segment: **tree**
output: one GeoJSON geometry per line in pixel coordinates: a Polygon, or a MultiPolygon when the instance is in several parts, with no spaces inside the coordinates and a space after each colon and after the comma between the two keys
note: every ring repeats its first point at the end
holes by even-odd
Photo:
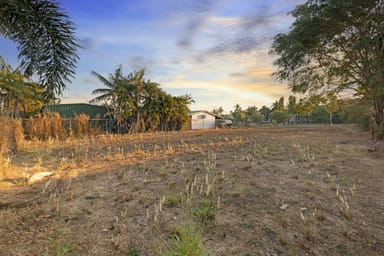
{"type": "Polygon", "coordinates": [[[222,107],[221,106],[218,108],[216,108],[212,110],[212,114],[213,113],[220,116],[222,115],[224,111],[222,107]]]}
{"type": "Polygon", "coordinates": [[[75,66],[78,59],[77,50],[78,46],[74,34],[74,26],[67,15],[63,12],[55,1],[43,0],[0,0],[0,34],[16,43],[21,61],[21,65],[25,76],[30,77],[34,74],[38,75],[41,84],[46,90],[46,97],[54,97],[55,94],[59,94],[66,88],[65,83],[70,81],[73,77],[75,73],[75,66]]]}
{"type": "Polygon", "coordinates": [[[42,87],[28,79],[25,78],[18,68],[14,70],[9,64],[5,63],[4,59],[0,55],[0,114],[9,117],[16,118],[20,117],[20,110],[24,111],[24,115],[26,117],[27,111],[31,113],[35,112],[42,107],[45,102],[42,95],[45,91],[42,87]]]}
{"type": "Polygon", "coordinates": [[[369,116],[369,106],[366,101],[365,101],[361,99],[349,98],[345,98],[347,99],[341,99],[338,101],[338,105],[340,109],[339,113],[340,113],[343,122],[348,123],[353,123],[358,124],[365,128],[368,128],[369,116]]]}
{"type": "Polygon", "coordinates": [[[243,110],[242,109],[240,105],[238,104],[237,104],[233,107],[235,108],[233,112],[232,113],[233,117],[235,121],[235,122],[240,123],[244,121],[246,121],[247,117],[246,112],[243,110]]]}
{"type": "Polygon", "coordinates": [[[326,97],[325,106],[326,108],[329,113],[329,121],[330,125],[333,125],[333,113],[337,112],[339,110],[337,98],[336,96],[332,94],[333,95],[328,95],[327,99],[326,97]]]}
{"type": "Polygon", "coordinates": [[[281,111],[277,110],[273,111],[269,114],[269,116],[272,121],[272,122],[276,122],[278,124],[283,123],[287,120],[288,116],[286,112],[281,111]]]}
{"type": "Polygon", "coordinates": [[[287,109],[288,113],[294,115],[298,114],[298,105],[296,101],[296,97],[291,95],[290,97],[289,95],[287,109]]]}
{"type": "Polygon", "coordinates": [[[318,123],[325,124],[329,122],[329,113],[327,109],[324,105],[318,105],[316,106],[315,106],[311,114],[311,119],[313,123],[318,123]]]}
{"type": "Polygon", "coordinates": [[[245,112],[246,112],[247,118],[248,119],[252,122],[255,123],[260,123],[261,119],[262,119],[261,115],[258,111],[257,107],[255,106],[251,106],[253,107],[248,107],[245,112]]]}
{"type": "Polygon", "coordinates": [[[375,134],[378,139],[383,139],[384,135],[384,46],[384,0],[351,0],[347,1],[331,0],[308,0],[305,4],[297,6],[291,13],[296,20],[288,34],[279,34],[274,38],[271,53],[279,55],[275,63],[279,69],[273,74],[278,79],[287,81],[292,91],[315,95],[337,94],[343,91],[353,91],[357,96],[361,96],[371,104],[374,123],[377,128],[375,134]]]}
{"type": "Polygon", "coordinates": [[[144,80],[145,70],[141,69],[124,76],[122,72],[122,68],[120,65],[107,79],[93,70],[91,74],[97,77],[106,87],[97,89],[92,92],[96,97],[89,102],[94,103],[103,102],[113,110],[113,115],[117,125],[118,132],[127,132],[132,133],[148,131],[165,130],[179,130],[183,128],[188,121],[189,117],[188,114],[189,110],[188,105],[194,102],[190,94],[174,97],[161,90],[159,84],[145,79],[144,80]]]}
{"type": "Polygon", "coordinates": [[[264,105],[260,108],[260,110],[259,111],[262,117],[262,121],[265,122],[267,122],[269,119],[269,115],[271,111],[271,109],[264,105]]]}
{"type": "Polygon", "coordinates": [[[278,111],[283,112],[284,110],[284,97],[280,97],[280,99],[275,101],[272,105],[272,106],[271,110],[274,111],[278,111]]]}
{"type": "Polygon", "coordinates": [[[113,113],[114,118],[117,122],[119,130],[124,121],[127,117],[125,110],[125,105],[119,103],[124,103],[124,100],[120,100],[125,96],[124,87],[124,78],[122,72],[122,68],[120,65],[113,74],[109,74],[108,78],[107,78],[96,72],[92,70],[91,74],[100,80],[106,88],[99,88],[92,91],[92,95],[99,95],[91,100],[90,99],[90,103],[98,103],[103,102],[104,105],[111,110],[110,117],[113,113]]]}

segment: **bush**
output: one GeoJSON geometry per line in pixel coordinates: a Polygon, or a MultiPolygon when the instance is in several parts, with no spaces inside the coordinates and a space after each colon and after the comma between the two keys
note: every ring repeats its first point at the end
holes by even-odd
{"type": "Polygon", "coordinates": [[[274,111],[269,114],[269,118],[272,120],[275,120],[277,123],[278,124],[286,122],[288,118],[288,114],[286,112],[280,111],[274,110],[276,111],[274,111]]]}

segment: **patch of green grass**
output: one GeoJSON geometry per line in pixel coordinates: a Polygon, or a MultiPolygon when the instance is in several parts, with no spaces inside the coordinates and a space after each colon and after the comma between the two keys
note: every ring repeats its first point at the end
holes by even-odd
{"type": "Polygon", "coordinates": [[[216,213],[216,211],[215,202],[209,198],[206,198],[200,203],[198,208],[194,208],[190,211],[192,211],[192,215],[200,219],[201,223],[206,224],[210,221],[215,219],[216,213]]]}
{"type": "Polygon", "coordinates": [[[65,235],[62,231],[58,230],[57,230],[53,238],[48,238],[48,239],[50,243],[49,250],[49,254],[47,255],[54,256],[64,256],[71,255],[72,253],[75,248],[69,241],[67,235],[65,235]]]}
{"type": "Polygon", "coordinates": [[[135,247],[131,248],[128,250],[128,255],[131,256],[141,256],[142,254],[141,255],[141,250],[135,247]]]}
{"type": "Polygon", "coordinates": [[[172,238],[172,242],[171,243],[168,252],[164,255],[169,256],[201,256],[206,255],[204,251],[202,240],[202,236],[201,231],[193,222],[190,221],[185,224],[176,228],[175,233],[172,238]]]}
{"type": "Polygon", "coordinates": [[[165,206],[172,207],[177,207],[181,202],[181,196],[180,194],[176,194],[174,195],[167,195],[165,201],[165,206]]]}

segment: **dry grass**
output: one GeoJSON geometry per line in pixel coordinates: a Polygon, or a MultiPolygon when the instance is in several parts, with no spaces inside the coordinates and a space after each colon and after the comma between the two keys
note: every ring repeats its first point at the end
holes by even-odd
{"type": "Polygon", "coordinates": [[[98,125],[98,120],[92,120],[92,125],[90,125],[90,121],[88,116],[84,114],[76,114],[74,120],[66,119],[62,119],[59,113],[52,112],[48,112],[36,117],[31,117],[27,120],[24,121],[24,132],[26,136],[29,140],[48,140],[52,139],[57,140],[66,140],[69,138],[83,138],[88,136],[101,134],[102,132],[101,128],[98,125]]]}
{"type": "Polygon", "coordinates": [[[20,120],[12,119],[1,117],[0,118],[0,122],[2,126],[0,130],[0,151],[1,155],[7,157],[12,155],[15,154],[22,144],[24,135],[23,134],[23,130],[22,125],[20,120]]]}
{"type": "Polygon", "coordinates": [[[199,252],[211,255],[384,255],[384,238],[381,228],[384,224],[380,218],[382,199],[381,188],[383,157],[377,153],[371,154],[367,152],[366,134],[334,127],[317,129],[248,129],[192,132],[153,133],[125,136],[121,135],[85,136],[79,138],[25,141],[10,165],[11,169],[0,183],[0,222],[0,252],[12,255],[171,255],[197,248],[199,252]],[[54,175],[33,186],[20,181],[38,171],[53,171],[54,175]],[[187,236],[188,229],[199,230],[195,235],[187,236]]]}

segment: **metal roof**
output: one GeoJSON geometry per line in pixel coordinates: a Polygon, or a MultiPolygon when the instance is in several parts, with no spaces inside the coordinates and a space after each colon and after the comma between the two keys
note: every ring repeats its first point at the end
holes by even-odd
{"type": "Polygon", "coordinates": [[[43,111],[46,112],[55,112],[59,113],[61,117],[66,118],[74,118],[76,113],[77,114],[83,114],[81,113],[88,115],[91,119],[96,118],[98,115],[100,119],[105,117],[105,116],[109,111],[107,107],[97,105],[93,105],[84,103],[75,103],[73,104],[63,104],[47,105],[43,107],[43,111]]]}
{"type": "Polygon", "coordinates": [[[197,110],[195,111],[190,111],[188,114],[190,115],[203,112],[204,113],[214,116],[218,119],[222,119],[225,118],[221,116],[211,112],[204,110],[197,110]]]}

